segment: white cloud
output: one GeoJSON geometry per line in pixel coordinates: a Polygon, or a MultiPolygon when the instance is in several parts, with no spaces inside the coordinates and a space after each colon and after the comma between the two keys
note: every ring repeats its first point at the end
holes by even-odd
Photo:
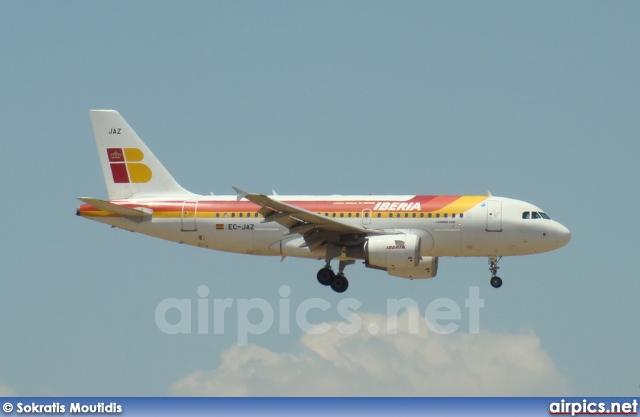
{"type": "Polygon", "coordinates": [[[548,354],[541,348],[539,338],[532,332],[521,334],[505,334],[482,331],[478,334],[457,333],[446,335],[431,334],[424,325],[416,332],[408,332],[408,311],[397,319],[399,326],[397,334],[387,334],[387,316],[375,314],[358,314],[362,321],[362,329],[355,334],[345,335],[336,330],[338,323],[331,323],[331,331],[318,335],[305,334],[300,338],[300,349],[294,353],[278,353],[256,345],[231,347],[222,354],[222,362],[218,368],[208,371],[198,370],[171,385],[172,395],[215,396],[432,396],[531,396],[566,395],[569,391],[567,382],[558,372],[548,354]],[[369,334],[371,324],[381,329],[376,335],[369,334]]]}
{"type": "Polygon", "coordinates": [[[7,397],[16,396],[15,390],[13,390],[10,386],[2,384],[0,384],[0,397],[7,397]]]}

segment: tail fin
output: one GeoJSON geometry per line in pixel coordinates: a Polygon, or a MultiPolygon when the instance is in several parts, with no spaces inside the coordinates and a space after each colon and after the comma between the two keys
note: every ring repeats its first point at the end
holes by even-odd
{"type": "Polygon", "coordinates": [[[180,186],[118,112],[114,110],[90,110],[90,115],[103,172],[110,200],[119,199],[161,196],[187,196],[194,195],[180,186]]]}

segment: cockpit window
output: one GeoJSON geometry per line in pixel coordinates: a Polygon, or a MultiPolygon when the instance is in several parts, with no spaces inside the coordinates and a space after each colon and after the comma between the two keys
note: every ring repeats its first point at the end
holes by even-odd
{"type": "Polygon", "coordinates": [[[542,212],[530,212],[526,211],[528,212],[523,212],[522,217],[524,219],[546,219],[550,220],[550,218],[546,213],[542,212]]]}

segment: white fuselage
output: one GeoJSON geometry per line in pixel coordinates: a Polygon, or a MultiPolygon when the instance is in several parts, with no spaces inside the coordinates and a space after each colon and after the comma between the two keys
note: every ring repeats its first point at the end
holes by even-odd
{"type": "MultiPolygon", "coordinates": [[[[542,217],[524,219],[523,213],[542,213],[538,207],[522,201],[497,197],[487,197],[482,201],[463,212],[444,214],[438,217],[420,217],[416,211],[400,211],[387,218],[387,213],[378,218],[375,211],[369,210],[369,215],[360,214],[356,218],[353,210],[349,212],[350,217],[337,217],[341,223],[379,230],[390,230],[418,235],[421,241],[420,254],[424,256],[485,257],[535,254],[552,250],[565,245],[570,239],[569,230],[558,222],[542,217]]],[[[138,222],[122,217],[81,214],[92,219],[124,229],[172,241],[215,250],[254,255],[291,256],[313,258],[325,258],[325,248],[311,250],[304,246],[304,238],[299,234],[287,235],[289,230],[276,222],[267,222],[255,213],[256,208],[251,202],[238,202],[234,196],[222,197],[199,196],[188,201],[171,199],[156,200],[142,199],[126,201],[126,206],[154,210],[151,220],[138,222]],[[163,215],[155,210],[158,206],[175,205],[174,215],[163,215]],[[246,211],[231,211],[223,208],[225,204],[236,207],[243,203],[247,205],[246,211]],[[205,210],[206,204],[218,204],[222,207],[217,211],[205,210]]],[[[325,197],[293,196],[289,197],[277,196],[279,201],[314,202],[318,200],[357,204],[363,201],[375,201],[390,200],[388,196],[335,196],[325,197]]],[[[337,259],[350,259],[345,254],[337,259]]]]}

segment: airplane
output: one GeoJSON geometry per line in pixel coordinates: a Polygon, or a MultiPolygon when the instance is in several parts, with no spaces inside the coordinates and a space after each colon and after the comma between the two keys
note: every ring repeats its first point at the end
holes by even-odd
{"type": "Polygon", "coordinates": [[[251,193],[235,187],[236,195],[222,196],[194,194],[181,187],[119,113],[114,110],[89,110],[108,195],[108,200],[86,197],[78,198],[84,203],[77,208],[76,215],[118,228],[197,247],[243,254],[317,259],[326,262],[316,275],[319,283],[341,294],[348,288],[349,282],[344,273],[346,266],[362,260],[366,267],[385,271],[392,276],[410,279],[432,278],[437,275],[439,257],[487,257],[491,274],[490,285],[500,288],[503,281],[497,274],[501,257],[542,253],[565,246],[571,238],[570,231],[535,205],[514,199],[493,196],[441,195],[416,195],[286,196],[251,193]],[[333,259],[338,261],[337,273],[331,266],[333,259]]]}

